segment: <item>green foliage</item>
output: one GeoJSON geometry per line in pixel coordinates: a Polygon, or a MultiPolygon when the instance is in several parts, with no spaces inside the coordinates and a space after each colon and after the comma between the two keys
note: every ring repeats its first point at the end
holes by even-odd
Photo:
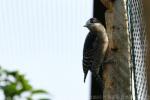
{"type": "MultiPolygon", "coordinates": [[[[35,95],[42,94],[48,94],[48,92],[44,90],[40,89],[34,89],[29,82],[25,77],[22,73],[21,75],[18,71],[10,71],[3,69],[0,66],[0,90],[2,90],[4,94],[5,98],[5,100],[14,100],[15,95],[16,96],[19,96],[21,99],[21,95],[26,92],[30,93],[29,94],[26,98],[26,100],[33,100],[33,96],[35,95]]],[[[46,99],[42,98],[39,98],[39,100],[49,100],[51,99],[44,98],[46,99]]]]}

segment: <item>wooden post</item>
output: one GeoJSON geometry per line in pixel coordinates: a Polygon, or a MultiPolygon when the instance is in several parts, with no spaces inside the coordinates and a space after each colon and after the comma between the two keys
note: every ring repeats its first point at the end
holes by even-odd
{"type": "Polygon", "coordinates": [[[104,84],[103,99],[106,100],[131,100],[132,96],[131,95],[131,78],[130,59],[130,50],[129,43],[130,45],[129,39],[127,19],[126,0],[100,0],[104,5],[107,9],[105,13],[106,26],[108,35],[109,37],[109,48],[107,57],[110,58],[112,58],[114,63],[111,63],[104,66],[104,72],[103,74],[104,84]]]}
{"type": "Polygon", "coordinates": [[[146,40],[147,46],[146,50],[147,48],[146,52],[147,50],[146,59],[146,66],[147,70],[146,68],[147,75],[147,79],[148,91],[148,96],[147,100],[149,100],[150,98],[150,11],[149,13],[150,5],[150,1],[148,0],[142,0],[143,4],[144,11],[143,9],[144,13],[143,11],[144,15],[144,19],[146,26],[145,32],[146,34],[146,40]]]}

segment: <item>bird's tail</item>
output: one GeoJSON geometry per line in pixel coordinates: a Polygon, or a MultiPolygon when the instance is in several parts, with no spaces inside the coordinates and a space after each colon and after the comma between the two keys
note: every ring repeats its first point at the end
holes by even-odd
{"type": "Polygon", "coordinates": [[[85,74],[84,72],[84,84],[88,73],[88,70],[85,74]]]}

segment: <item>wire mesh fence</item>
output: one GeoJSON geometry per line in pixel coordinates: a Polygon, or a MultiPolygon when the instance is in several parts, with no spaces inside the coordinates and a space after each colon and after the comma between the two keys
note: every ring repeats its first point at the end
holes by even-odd
{"type": "Polygon", "coordinates": [[[146,69],[145,61],[146,47],[146,41],[145,26],[143,18],[143,7],[142,0],[127,0],[127,4],[128,20],[128,25],[130,37],[131,47],[131,62],[133,67],[132,68],[133,75],[134,87],[133,91],[135,92],[135,96],[134,94],[136,100],[148,100],[147,89],[146,69]]]}

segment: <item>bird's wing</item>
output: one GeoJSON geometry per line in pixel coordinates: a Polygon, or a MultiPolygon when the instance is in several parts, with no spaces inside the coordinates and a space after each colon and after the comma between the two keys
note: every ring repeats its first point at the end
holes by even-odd
{"type": "Polygon", "coordinates": [[[97,36],[95,34],[91,33],[89,33],[86,38],[84,45],[83,54],[83,69],[85,76],[84,77],[84,81],[85,81],[88,71],[91,67],[93,62],[94,54],[95,56],[95,51],[96,47],[94,47],[98,44],[95,44],[96,38],[97,36]]]}

